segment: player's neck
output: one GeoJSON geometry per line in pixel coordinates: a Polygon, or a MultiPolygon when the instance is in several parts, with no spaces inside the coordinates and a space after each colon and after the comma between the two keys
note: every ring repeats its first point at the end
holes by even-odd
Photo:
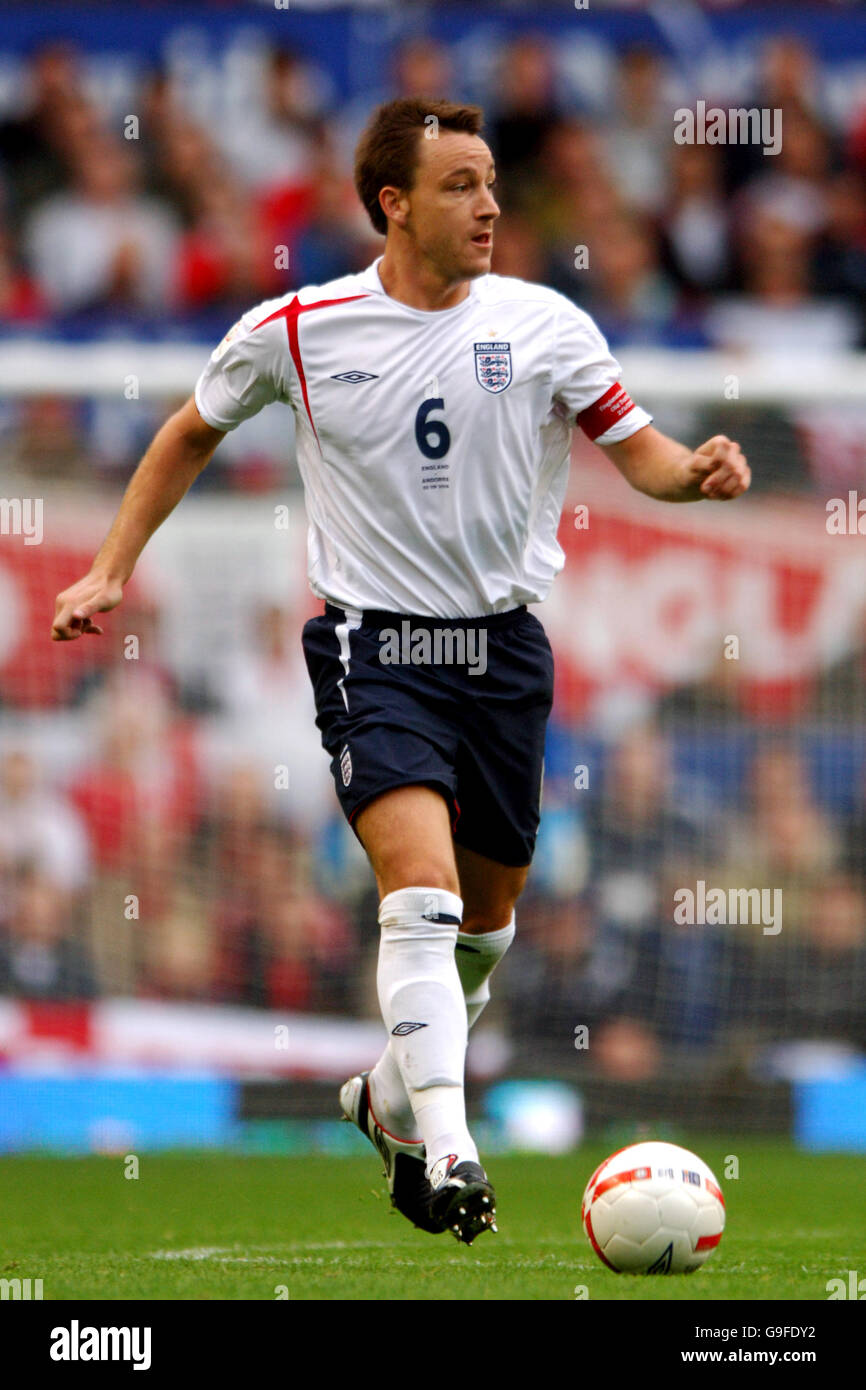
{"type": "Polygon", "coordinates": [[[388,246],[378,267],[379,278],[388,296],[412,308],[429,311],[444,310],[455,307],[467,298],[470,292],[470,283],[467,279],[453,281],[444,279],[431,268],[397,254],[392,248],[388,246]]]}

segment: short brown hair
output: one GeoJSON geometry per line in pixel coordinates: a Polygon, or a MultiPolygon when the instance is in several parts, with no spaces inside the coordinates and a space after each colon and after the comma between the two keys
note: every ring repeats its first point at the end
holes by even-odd
{"type": "Polygon", "coordinates": [[[392,186],[405,190],[412,189],[418,161],[418,142],[420,133],[430,128],[429,117],[435,117],[440,129],[478,135],[483,127],[483,113],[480,107],[439,100],[401,98],[379,105],[365,129],[356,149],[354,173],[355,187],[375,230],[384,235],[387,231],[387,219],[378,200],[382,187],[392,186]]]}

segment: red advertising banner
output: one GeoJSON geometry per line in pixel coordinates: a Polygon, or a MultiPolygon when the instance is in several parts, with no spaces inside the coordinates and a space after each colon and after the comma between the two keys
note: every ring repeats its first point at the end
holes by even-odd
{"type": "Polygon", "coordinates": [[[559,532],[567,563],[540,612],[556,654],[559,674],[558,709],[561,716],[600,716],[604,702],[615,690],[649,694],[698,683],[715,684],[753,714],[795,713],[817,674],[862,650],[866,628],[866,552],[862,536],[828,536],[823,511],[815,504],[754,502],[721,518],[724,503],[677,507],[651,502],[621,503],[606,486],[586,503],[572,503],[559,532]]]}
{"type": "MultiPolygon", "coordinates": [[[[557,657],[559,717],[600,718],[612,694],[633,692],[642,698],[701,683],[715,684],[747,711],[777,715],[796,712],[817,674],[862,651],[866,626],[866,546],[861,535],[828,535],[821,505],[748,499],[745,503],[673,506],[642,499],[614,481],[576,472],[584,502],[569,501],[558,535],[567,560],[540,612],[557,657]]],[[[93,551],[47,537],[38,547],[17,536],[0,536],[0,703],[8,708],[43,709],[67,704],[99,668],[122,660],[123,637],[143,596],[172,617],[176,654],[214,645],[188,605],[206,591],[210,607],[231,601],[237,611],[242,580],[250,608],[262,599],[255,587],[261,575],[243,556],[231,571],[223,537],[212,535],[213,564],[207,563],[209,527],[196,524],[195,564],[181,514],[172,521],[175,542],[128,589],[122,610],[106,619],[103,639],[83,638],[73,648],[48,640],[55,593],[87,571],[93,551]]],[[[300,623],[315,606],[303,578],[303,527],[284,543],[291,560],[268,592],[300,623]]],[[[269,547],[275,545],[268,517],[269,547]]]]}

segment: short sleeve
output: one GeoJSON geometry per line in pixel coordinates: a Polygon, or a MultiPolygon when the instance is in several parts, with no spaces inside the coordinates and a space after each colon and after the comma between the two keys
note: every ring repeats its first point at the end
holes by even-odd
{"type": "Polygon", "coordinates": [[[285,298],[264,302],[246,313],[228,332],[213,352],[195,387],[194,397],[198,411],[205,422],[222,431],[230,431],[274,401],[290,399],[290,357],[285,316],[278,311],[286,304],[285,298]]]}
{"type": "Polygon", "coordinates": [[[559,296],[553,374],[553,399],[558,412],[570,425],[577,424],[596,444],[605,445],[623,440],[652,421],[652,416],[632,401],[620,380],[621,367],[611,353],[603,335],[590,317],[563,296],[559,296]]]}

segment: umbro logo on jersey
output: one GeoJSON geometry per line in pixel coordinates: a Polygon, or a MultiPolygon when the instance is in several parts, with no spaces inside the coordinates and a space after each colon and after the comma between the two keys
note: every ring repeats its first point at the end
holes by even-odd
{"type": "Polygon", "coordinates": [[[355,370],[331,376],[333,380],[355,384],[371,380],[378,379],[378,375],[355,370]]]}
{"type": "Polygon", "coordinates": [[[392,1035],[400,1037],[408,1035],[429,1025],[425,1023],[409,1021],[405,1021],[398,1024],[392,1031],[392,1035]]]}
{"type": "Polygon", "coordinates": [[[476,380],[486,390],[495,394],[501,393],[510,385],[512,378],[511,342],[491,341],[489,342],[475,342],[474,347],[476,380]]]}

